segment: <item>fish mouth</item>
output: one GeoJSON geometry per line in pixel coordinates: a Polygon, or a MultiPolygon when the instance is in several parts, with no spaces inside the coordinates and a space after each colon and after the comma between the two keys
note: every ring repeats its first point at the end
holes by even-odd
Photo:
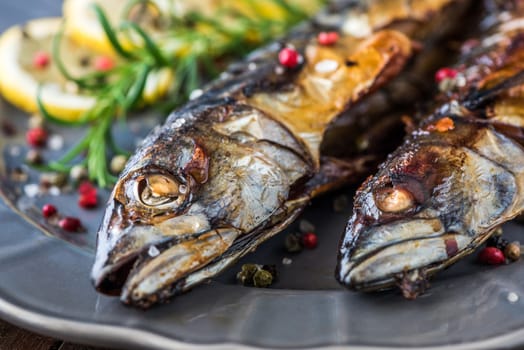
{"type": "Polygon", "coordinates": [[[198,233],[185,235],[181,238],[179,237],[171,238],[149,244],[120,258],[116,262],[107,264],[102,267],[96,264],[93,268],[91,277],[95,288],[102,293],[112,295],[119,295],[124,303],[147,307],[152,304],[165,299],[184,290],[186,278],[192,273],[203,268],[226,251],[232,244],[239,234],[238,230],[231,228],[217,228],[198,233]]]}
{"type": "Polygon", "coordinates": [[[336,277],[339,282],[350,289],[358,291],[368,291],[386,289],[395,285],[399,277],[410,271],[419,270],[425,270],[430,274],[450,264],[463,255],[465,249],[469,249],[474,238],[454,232],[446,232],[439,223],[437,219],[426,219],[398,223],[390,227],[386,225],[363,229],[361,233],[356,235],[352,245],[341,245],[336,272],[336,277]],[[413,231],[407,230],[413,226],[418,226],[419,230],[413,231]],[[400,227],[405,230],[395,230],[400,227]]]}
{"type": "Polygon", "coordinates": [[[208,220],[197,215],[186,214],[166,220],[157,224],[147,224],[123,222],[119,203],[115,201],[110,206],[110,211],[99,230],[96,255],[91,274],[92,282],[97,291],[110,295],[120,295],[122,301],[129,304],[148,305],[164,299],[184,289],[185,279],[194,272],[204,267],[227,251],[240,234],[238,229],[231,227],[210,227],[208,220]]]}
{"type": "Polygon", "coordinates": [[[91,274],[92,283],[99,292],[111,295],[119,295],[123,303],[143,308],[147,308],[157,303],[168,301],[172,297],[188,290],[225,269],[262,242],[277,233],[296,219],[306,201],[302,199],[291,205],[290,210],[281,212],[287,214],[283,221],[278,220],[246,232],[230,225],[211,226],[206,218],[190,212],[155,224],[129,223],[122,219],[122,205],[115,201],[110,201],[98,235],[96,255],[91,274]]]}

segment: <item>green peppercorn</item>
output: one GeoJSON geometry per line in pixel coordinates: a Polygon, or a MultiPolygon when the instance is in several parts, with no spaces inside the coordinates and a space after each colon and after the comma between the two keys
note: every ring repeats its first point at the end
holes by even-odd
{"type": "Polygon", "coordinates": [[[67,178],[66,174],[62,173],[55,172],[51,172],[49,173],[42,173],[40,176],[40,183],[45,186],[55,186],[60,187],[66,184],[67,180],[67,178]]]}
{"type": "Polygon", "coordinates": [[[293,233],[286,235],[285,242],[285,247],[287,252],[292,253],[297,253],[303,250],[302,240],[299,234],[293,233]]]}
{"type": "Polygon", "coordinates": [[[27,152],[26,157],[26,162],[30,164],[35,165],[42,164],[43,160],[43,158],[41,154],[38,150],[32,149],[31,149],[27,152]]]}
{"type": "Polygon", "coordinates": [[[78,164],[72,167],[69,174],[70,177],[73,182],[79,182],[83,180],[88,178],[88,172],[86,167],[82,165],[78,164]]]}
{"type": "Polygon", "coordinates": [[[520,243],[516,241],[510,243],[505,247],[504,252],[505,257],[511,261],[516,261],[520,259],[521,254],[521,250],[520,243]]]}
{"type": "Polygon", "coordinates": [[[273,280],[273,275],[268,271],[261,269],[254,274],[253,279],[253,284],[255,287],[264,288],[268,287],[272,284],[273,280]]]}
{"type": "Polygon", "coordinates": [[[239,282],[244,285],[251,285],[255,274],[259,269],[260,271],[260,266],[255,264],[245,264],[241,266],[241,271],[238,272],[236,277],[239,282]]]}
{"type": "Polygon", "coordinates": [[[110,165],[110,169],[113,174],[118,175],[124,168],[128,158],[126,156],[122,155],[115,155],[111,160],[110,165]]]}

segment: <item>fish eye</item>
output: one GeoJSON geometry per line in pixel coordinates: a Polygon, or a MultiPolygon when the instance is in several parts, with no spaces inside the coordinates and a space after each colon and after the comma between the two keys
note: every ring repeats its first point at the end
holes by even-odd
{"type": "Polygon", "coordinates": [[[415,200],[412,194],[407,189],[399,187],[386,187],[378,190],[374,193],[374,198],[376,206],[383,212],[388,213],[395,213],[405,211],[415,206],[415,200]]]}
{"type": "Polygon", "coordinates": [[[144,176],[136,180],[135,197],[144,205],[150,207],[161,208],[165,206],[179,206],[183,204],[188,194],[188,186],[182,183],[173,177],[162,174],[153,174],[144,176]]]}

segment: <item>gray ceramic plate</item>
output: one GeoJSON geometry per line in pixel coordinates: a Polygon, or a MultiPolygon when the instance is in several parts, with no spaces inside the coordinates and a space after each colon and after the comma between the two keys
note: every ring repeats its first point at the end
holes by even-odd
{"type": "MultiPolygon", "coordinates": [[[[403,300],[397,292],[357,294],[340,289],[333,277],[337,243],[349,212],[336,213],[331,209],[334,196],[321,198],[308,209],[303,216],[316,224],[321,243],[317,249],[294,255],[285,254],[282,235],[276,237],[243,261],[278,265],[280,280],[270,289],[255,289],[236,285],[234,276],[240,265],[235,266],[218,279],[174,300],[171,304],[158,307],[146,312],[125,307],[116,299],[96,295],[88,279],[93,256],[96,228],[101,217],[102,211],[78,211],[74,195],[32,198],[23,195],[23,186],[12,182],[7,175],[13,168],[20,165],[25,151],[21,137],[25,118],[22,113],[0,101],[0,119],[15,121],[19,132],[17,137],[0,136],[0,184],[5,198],[0,203],[0,315],[7,320],[42,333],[74,341],[127,348],[265,348],[332,348],[371,349],[401,347],[467,349],[514,347],[524,343],[524,304],[522,299],[510,304],[508,294],[524,295],[523,263],[493,268],[476,265],[473,258],[465,260],[438,276],[428,294],[413,302],[403,300]],[[86,234],[62,235],[48,231],[38,214],[40,205],[50,200],[68,214],[81,216],[88,229],[86,234]],[[290,266],[281,264],[284,257],[292,258],[290,266]]],[[[59,1],[42,1],[18,0],[1,3],[0,8],[0,30],[31,17],[59,15],[59,1]]],[[[129,143],[138,138],[157,121],[155,117],[150,116],[133,120],[130,130],[117,129],[116,133],[129,143]]],[[[506,235],[518,239],[522,227],[514,223],[505,226],[506,235]]],[[[67,131],[66,146],[79,135],[67,131]]]]}

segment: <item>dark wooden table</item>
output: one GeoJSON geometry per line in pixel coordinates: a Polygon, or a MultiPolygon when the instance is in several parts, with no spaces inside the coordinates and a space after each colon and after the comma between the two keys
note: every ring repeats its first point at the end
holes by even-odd
{"type": "Polygon", "coordinates": [[[4,321],[0,320],[0,350],[111,350],[106,348],[101,348],[75,344],[52,338],[39,335],[23,329],[19,328],[4,321]]]}

